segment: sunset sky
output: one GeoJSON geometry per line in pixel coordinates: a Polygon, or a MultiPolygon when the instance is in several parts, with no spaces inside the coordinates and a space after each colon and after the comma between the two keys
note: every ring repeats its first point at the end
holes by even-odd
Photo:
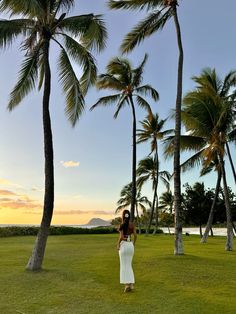
{"type": "MultiPolygon", "coordinates": [[[[64,97],[58,82],[57,69],[57,49],[52,45],[50,58],[52,70],[51,114],[54,144],[55,180],[55,204],[53,224],[83,224],[93,217],[99,217],[107,220],[114,217],[114,213],[121,188],[131,180],[131,141],[132,121],[130,108],[123,109],[117,120],[113,119],[114,107],[96,109],[92,113],[88,110],[100,96],[108,94],[107,92],[99,92],[94,88],[90,89],[86,98],[87,109],[74,129],[71,127],[64,114],[64,97]]],[[[0,51],[0,224],[39,224],[41,220],[44,183],[43,136],[42,125],[42,93],[32,92],[11,114],[6,109],[10,92],[14,85],[23,55],[17,41],[8,51],[0,51]]],[[[219,75],[223,76],[232,69],[236,69],[236,40],[234,35],[236,28],[236,0],[228,0],[226,4],[219,0],[180,0],[179,13],[185,56],[183,89],[184,93],[194,87],[191,77],[199,74],[204,67],[215,67],[219,75]]],[[[158,112],[161,118],[168,117],[175,105],[178,54],[177,50],[175,28],[171,20],[165,30],[152,36],[128,55],[134,66],[138,65],[147,51],[149,57],[145,70],[143,82],[150,84],[157,89],[160,95],[160,102],[152,104],[153,111],[158,112]]],[[[96,56],[99,73],[103,72],[107,63],[111,58],[120,54],[119,47],[124,35],[144,16],[145,12],[111,11],[107,9],[105,0],[77,0],[71,15],[76,15],[89,13],[102,14],[108,30],[107,48],[100,54],[96,56]]],[[[199,179],[197,169],[182,176],[182,184],[187,182],[191,184],[199,180],[205,182],[206,187],[215,187],[215,174],[199,179]]],[[[138,160],[149,154],[149,145],[138,145],[138,160]]],[[[168,170],[172,173],[172,160],[167,161],[161,156],[161,170],[168,170]]],[[[147,184],[142,192],[151,198],[151,187],[147,184]]],[[[143,110],[137,109],[138,122],[146,116],[143,110]]],[[[228,184],[233,186],[231,171],[228,171],[228,184]]],[[[174,127],[173,120],[168,120],[166,127],[174,127]]],[[[232,150],[234,161],[236,149],[232,150]]],[[[158,192],[165,190],[161,185],[158,192]]]]}

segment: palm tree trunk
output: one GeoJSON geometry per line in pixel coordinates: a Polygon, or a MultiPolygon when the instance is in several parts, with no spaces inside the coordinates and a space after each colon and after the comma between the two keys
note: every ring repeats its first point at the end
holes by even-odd
{"type": "Polygon", "coordinates": [[[181,189],[180,166],[180,145],[181,123],[181,113],[182,91],[183,69],[183,49],[182,45],[181,32],[179,23],[176,3],[173,6],[173,14],[175,23],[177,38],[179,52],[178,69],[177,92],[176,101],[175,124],[175,130],[174,153],[174,197],[175,219],[175,238],[174,255],[180,255],[184,254],[183,247],[182,232],[181,209],[181,189]]]}
{"type": "Polygon", "coordinates": [[[48,235],[53,212],[54,200],[54,178],[53,155],[53,146],[51,126],[49,107],[50,94],[51,88],[51,74],[49,60],[49,40],[45,40],[44,53],[44,58],[45,78],[44,83],[43,106],[43,118],[44,140],[45,169],[45,187],[44,202],[43,215],[40,227],[33,250],[32,254],[28,262],[26,269],[33,271],[40,270],[42,266],[46,245],[48,235]]]}
{"type": "Polygon", "coordinates": [[[201,239],[203,235],[202,234],[202,225],[200,221],[199,227],[200,235],[201,239]]]}
{"type": "Polygon", "coordinates": [[[159,205],[158,200],[158,196],[156,193],[156,198],[155,213],[155,225],[154,229],[153,234],[156,234],[158,229],[159,214],[158,207],[159,205]]]}
{"type": "Polygon", "coordinates": [[[132,191],[131,208],[131,221],[134,221],[134,215],[136,199],[136,119],[135,108],[132,96],[129,97],[131,98],[129,98],[132,110],[133,120],[133,143],[132,162],[132,191]]]}
{"type": "Polygon", "coordinates": [[[220,155],[220,163],[222,175],[223,183],[224,197],[226,210],[227,226],[227,239],[225,249],[227,251],[232,251],[233,249],[233,236],[232,219],[229,197],[229,195],[227,183],[225,170],[223,158],[220,155]]]}
{"type": "Polygon", "coordinates": [[[151,225],[153,220],[154,212],[155,208],[156,196],[157,185],[155,183],[155,187],[153,197],[152,208],[151,210],[149,222],[146,234],[149,234],[150,233],[151,225]]]}
{"type": "Polygon", "coordinates": [[[139,230],[139,234],[141,234],[141,224],[138,211],[138,207],[137,203],[135,207],[136,209],[137,221],[139,230]]]}
{"type": "Polygon", "coordinates": [[[158,201],[158,197],[157,192],[159,180],[159,167],[158,150],[158,145],[156,142],[156,159],[155,157],[156,161],[156,179],[155,196],[155,203],[156,201],[155,208],[155,227],[153,233],[154,234],[156,234],[158,227],[158,220],[159,216],[158,209],[159,204],[158,201]]]}
{"type": "Polygon", "coordinates": [[[216,185],[214,198],[212,204],[209,215],[207,224],[205,229],[204,234],[200,242],[202,243],[206,243],[209,235],[210,230],[212,230],[212,226],[214,214],[214,212],[217,200],[219,192],[221,179],[222,175],[221,176],[221,172],[219,169],[218,174],[217,181],[216,185]]]}
{"type": "Polygon", "coordinates": [[[231,153],[229,147],[228,143],[226,141],[226,146],[227,152],[229,159],[230,163],[234,178],[235,183],[236,185],[236,174],[234,166],[232,159],[231,153]]]}

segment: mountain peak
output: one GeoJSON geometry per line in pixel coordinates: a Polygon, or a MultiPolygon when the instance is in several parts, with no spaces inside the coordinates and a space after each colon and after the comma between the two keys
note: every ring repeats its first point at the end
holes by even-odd
{"type": "Polygon", "coordinates": [[[109,226],[111,225],[109,221],[104,220],[100,218],[92,218],[87,224],[87,225],[98,226],[109,226]]]}

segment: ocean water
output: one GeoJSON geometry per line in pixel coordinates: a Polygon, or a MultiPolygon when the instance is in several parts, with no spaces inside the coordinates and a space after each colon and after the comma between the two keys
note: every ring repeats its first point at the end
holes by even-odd
{"type": "MultiPolygon", "coordinates": [[[[227,234],[227,229],[225,228],[213,228],[213,235],[216,236],[226,236],[227,234]]],[[[183,234],[187,233],[195,235],[200,235],[200,231],[199,228],[189,227],[191,228],[183,228],[183,234]]],[[[167,227],[163,228],[160,229],[162,229],[164,233],[169,233],[169,231],[167,227]]],[[[175,230],[173,229],[175,228],[170,228],[170,232],[173,234],[175,230]]],[[[205,228],[202,228],[202,231],[204,235],[205,228]]]]}

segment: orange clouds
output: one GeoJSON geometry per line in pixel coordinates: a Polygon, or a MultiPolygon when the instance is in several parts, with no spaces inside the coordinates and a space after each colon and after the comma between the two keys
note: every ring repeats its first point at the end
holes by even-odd
{"type": "Polygon", "coordinates": [[[3,196],[10,195],[17,195],[13,192],[8,190],[0,190],[0,195],[5,195],[3,196]]]}
{"type": "Polygon", "coordinates": [[[30,199],[27,195],[23,195],[17,194],[11,191],[7,190],[0,190],[0,195],[5,196],[12,196],[10,197],[0,197],[0,209],[31,209],[35,208],[39,209],[43,206],[40,204],[35,200],[30,199]]]}

